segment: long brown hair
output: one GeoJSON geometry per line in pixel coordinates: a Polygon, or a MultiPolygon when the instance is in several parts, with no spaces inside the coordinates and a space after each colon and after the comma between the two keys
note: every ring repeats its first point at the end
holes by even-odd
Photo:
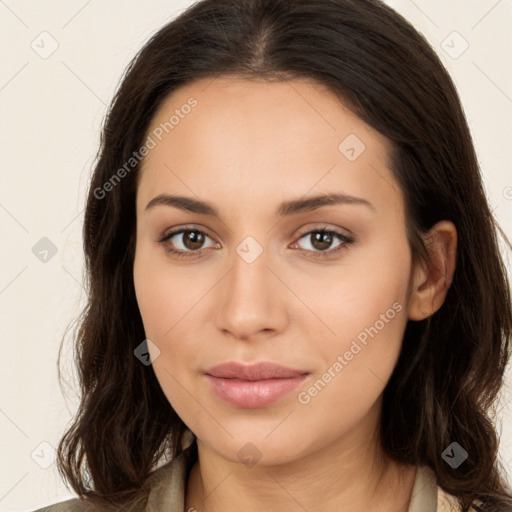
{"type": "Polygon", "coordinates": [[[133,351],[146,338],[134,291],[133,272],[138,164],[125,165],[146,140],[149,123],[164,99],[178,87],[200,78],[229,74],[248,79],[283,80],[306,77],[328,87],[363,120],[392,141],[392,170],[405,196],[408,236],[415,263],[429,258],[420,236],[441,219],[452,220],[458,231],[458,250],[455,274],[443,306],[427,320],[407,323],[401,355],[384,393],[381,434],[383,447],[397,460],[418,465],[427,464],[435,471],[440,487],[458,497],[463,511],[477,498],[491,510],[511,510],[512,496],[504,481],[498,457],[498,439],[491,415],[510,354],[512,319],[510,288],[496,238],[499,228],[488,206],[469,129],[454,84],[430,45],[405,19],[378,0],[200,0],[156,33],[130,63],[105,119],[100,147],[88,195],[83,232],[89,302],[77,322],[76,358],[82,398],[76,417],[58,446],[58,469],[80,496],[117,507],[140,495],[144,483],[163,456],[177,456],[186,427],[164,396],[151,366],[142,365],[133,351]],[[468,458],[455,470],[445,462],[441,454],[454,441],[467,450],[468,458]]]}

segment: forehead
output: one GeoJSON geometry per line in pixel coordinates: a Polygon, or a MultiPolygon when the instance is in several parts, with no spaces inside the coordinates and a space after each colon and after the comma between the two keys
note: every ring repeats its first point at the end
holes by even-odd
{"type": "Polygon", "coordinates": [[[275,198],[302,196],[309,192],[340,192],[363,195],[373,188],[375,193],[383,188],[393,188],[385,193],[401,194],[388,167],[390,145],[388,140],[350,111],[340,98],[319,83],[303,80],[276,82],[257,81],[223,76],[198,80],[177,89],[163,101],[151,122],[148,131],[156,144],[142,162],[139,196],[147,200],[158,193],[175,191],[191,193],[204,198],[217,194],[223,199],[245,196],[248,202],[275,198]]]}

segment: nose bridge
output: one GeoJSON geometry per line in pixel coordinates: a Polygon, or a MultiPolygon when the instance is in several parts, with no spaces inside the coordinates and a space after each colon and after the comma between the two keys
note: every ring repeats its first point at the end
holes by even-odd
{"type": "Polygon", "coordinates": [[[263,285],[268,279],[269,271],[267,267],[269,263],[269,251],[264,248],[256,239],[250,236],[245,238],[236,248],[232,260],[231,285],[235,293],[243,293],[247,292],[251,295],[258,293],[264,289],[263,285]]]}
{"type": "Polygon", "coordinates": [[[284,311],[282,291],[276,290],[277,282],[275,277],[268,267],[271,263],[270,253],[254,237],[246,237],[236,248],[230,262],[231,270],[224,281],[222,298],[218,306],[217,322],[220,329],[227,330],[236,336],[242,338],[246,338],[262,330],[275,330],[281,329],[287,313],[284,311]]]}

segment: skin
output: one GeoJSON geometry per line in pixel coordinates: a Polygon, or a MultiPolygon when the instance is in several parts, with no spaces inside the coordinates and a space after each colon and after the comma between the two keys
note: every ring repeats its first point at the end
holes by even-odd
{"type": "Polygon", "coordinates": [[[174,91],[159,108],[147,133],[161,125],[192,96],[199,104],[163,137],[144,159],[137,194],[137,238],[134,271],[136,294],[147,337],[161,350],[152,365],[168,401],[197,437],[199,458],[188,479],[185,506],[202,512],[246,510],[327,511],[406,511],[410,501],[416,467],[399,464],[385,455],[377,437],[384,388],[398,359],[407,321],[424,319],[442,306],[455,266],[456,230],[452,223],[442,220],[425,237],[434,262],[413,267],[406,234],[404,199],[388,165],[389,141],[351,112],[337,97],[318,84],[303,80],[275,83],[224,77],[193,82],[174,91]],[[269,361],[310,372],[304,384],[273,404],[259,409],[236,408],[217,398],[202,372],[217,364],[234,360],[246,363],[269,361]],[[350,347],[353,340],[396,303],[402,307],[307,405],[298,401],[298,394],[309,389],[350,347]],[[280,219],[274,213],[280,202],[327,193],[343,193],[367,200],[373,207],[357,204],[329,205],[280,219]],[[162,193],[181,195],[210,202],[219,212],[220,218],[160,205],[145,209],[150,200],[162,193]],[[181,226],[206,232],[203,245],[189,244],[185,235],[177,235],[163,244],[157,241],[166,233],[181,226]],[[311,232],[324,226],[355,238],[348,246],[335,237],[323,245],[311,238],[311,232]],[[350,134],[355,134],[367,148],[352,162],[337,147],[350,134]],[[264,251],[250,264],[235,250],[250,235],[264,251]],[[254,466],[245,465],[236,453],[250,441],[262,456],[254,466]],[[191,252],[203,249],[202,255],[177,259],[165,246],[191,252]],[[323,251],[332,253],[324,259],[313,256],[323,251]]]}

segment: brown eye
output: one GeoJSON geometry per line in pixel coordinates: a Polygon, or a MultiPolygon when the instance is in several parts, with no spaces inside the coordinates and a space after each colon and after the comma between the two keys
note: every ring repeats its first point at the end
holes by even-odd
{"type": "Polygon", "coordinates": [[[204,234],[202,232],[194,231],[188,231],[183,233],[184,237],[183,238],[183,245],[188,249],[192,250],[196,250],[200,249],[203,244],[204,244],[205,238],[204,234]]]}
{"type": "Polygon", "coordinates": [[[310,237],[311,244],[316,250],[323,251],[329,249],[332,243],[334,238],[331,233],[327,232],[311,232],[310,237]]]}
{"type": "Polygon", "coordinates": [[[315,229],[302,235],[296,245],[311,255],[317,257],[330,256],[339,251],[345,249],[355,241],[352,237],[343,234],[331,229],[315,229]]]}
{"type": "MultiPolygon", "coordinates": [[[[167,234],[158,241],[163,244],[167,250],[175,254],[188,255],[198,255],[201,251],[209,246],[204,247],[207,239],[212,239],[207,234],[200,230],[196,229],[183,229],[183,228],[167,234]]],[[[214,247],[213,240],[209,247],[214,247]]]]}

